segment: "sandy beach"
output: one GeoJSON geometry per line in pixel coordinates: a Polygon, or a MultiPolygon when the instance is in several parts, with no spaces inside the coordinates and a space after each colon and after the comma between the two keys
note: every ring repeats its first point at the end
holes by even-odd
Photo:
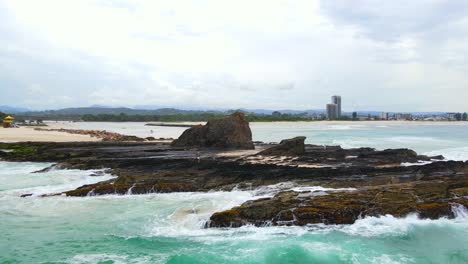
{"type": "Polygon", "coordinates": [[[22,142],[26,141],[45,142],[62,142],[85,141],[99,141],[100,139],[85,135],[79,135],[66,133],[62,132],[48,131],[37,131],[32,127],[20,127],[18,128],[0,128],[0,142],[22,142]]]}

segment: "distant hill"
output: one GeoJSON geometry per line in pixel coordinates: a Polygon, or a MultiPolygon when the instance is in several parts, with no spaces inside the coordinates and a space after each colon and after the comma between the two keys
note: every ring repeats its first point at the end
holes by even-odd
{"type": "Polygon", "coordinates": [[[22,115],[32,116],[57,115],[85,115],[89,114],[93,115],[104,114],[109,114],[114,115],[123,113],[129,115],[158,115],[181,114],[195,113],[204,112],[208,112],[206,111],[183,110],[171,108],[164,108],[152,110],[136,109],[121,107],[114,108],[110,107],[104,107],[101,106],[97,107],[89,107],[67,108],[55,110],[35,111],[23,112],[22,115]]]}
{"type": "Polygon", "coordinates": [[[16,113],[20,113],[30,111],[30,109],[19,107],[15,107],[3,105],[0,105],[0,112],[9,113],[13,114],[16,113]]]}

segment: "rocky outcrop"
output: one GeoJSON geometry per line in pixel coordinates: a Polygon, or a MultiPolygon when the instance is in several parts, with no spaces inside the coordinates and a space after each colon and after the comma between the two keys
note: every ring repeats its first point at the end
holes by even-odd
{"type": "Polygon", "coordinates": [[[239,227],[245,225],[254,225],[258,226],[269,225],[302,225],[322,223],[327,224],[351,224],[361,217],[385,215],[389,214],[400,218],[412,213],[418,213],[421,218],[436,219],[442,217],[453,217],[452,206],[459,205],[468,206],[468,199],[458,194],[466,192],[468,185],[468,176],[454,178],[444,177],[432,177],[425,180],[406,183],[374,186],[351,191],[345,191],[322,193],[289,191],[280,193],[271,198],[249,201],[237,207],[213,214],[206,227],[239,227]]]}
{"type": "Polygon", "coordinates": [[[188,129],[177,139],[173,141],[172,145],[173,147],[194,148],[214,148],[237,149],[253,149],[254,147],[252,140],[252,134],[248,122],[246,121],[243,113],[236,112],[231,115],[218,119],[209,120],[206,125],[199,125],[188,129]]]}
{"type": "Polygon", "coordinates": [[[385,159],[387,163],[416,162],[419,160],[429,160],[429,157],[421,155],[418,155],[415,151],[408,149],[385,149],[385,150],[366,153],[362,153],[357,157],[364,159],[370,159],[381,160],[385,159]]]}
{"type": "Polygon", "coordinates": [[[102,141],[111,141],[115,142],[132,141],[136,141],[138,142],[145,141],[145,139],[135,136],[127,135],[123,135],[118,133],[105,131],[105,130],[91,130],[69,129],[53,129],[35,128],[35,130],[40,131],[51,131],[68,133],[70,134],[87,135],[98,138],[102,139],[102,141]]]}
{"type": "Polygon", "coordinates": [[[278,145],[271,147],[257,154],[257,155],[266,156],[299,156],[304,154],[305,152],[305,144],[304,144],[306,137],[301,136],[299,137],[294,137],[296,138],[282,140],[278,145]]]}

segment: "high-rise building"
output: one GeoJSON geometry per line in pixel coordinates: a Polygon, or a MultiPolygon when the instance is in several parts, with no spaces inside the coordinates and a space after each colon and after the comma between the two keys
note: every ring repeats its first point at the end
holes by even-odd
{"type": "Polygon", "coordinates": [[[341,96],[335,95],[336,96],[332,96],[332,103],[337,105],[337,116],[338,118],[341,117],[342,111],[341,96]]]}
{"type": "Polygon", "coordinates": [[[327,104],[326,107],[327,113],[327,117],[329,120],[333,120],[338,118],[338,105],[336,104],[327,104]]]}
{"type": "Polygon", "coordinates": [[[389,113],[387,112],[382,112],[380,115],[380,119],[383,120],[388,120],[389,118],[389,113]]]}

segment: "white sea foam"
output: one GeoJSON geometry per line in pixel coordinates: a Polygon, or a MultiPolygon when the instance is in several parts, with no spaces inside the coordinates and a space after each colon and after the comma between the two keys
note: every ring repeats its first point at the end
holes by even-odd
{"type": "Polygon", "coordinates": [[[257,198],[274,196],[276,194],[281,191],[290,191],[288,190],[299,192],[318,192],[341,191],[350,191],[357,190],[354,188],[328,188],[320,186],[301,186],[299,182],[290,181],[288,182],[283,182],[276,184],[258,187],[252,191],[253,195],[257,198]]]}
{"type": "Polygon", "coordinates": [[[415,163],[407,162],[401,163],[401,166],[406,166],[404,167],[413,166],[420,166],[429,164],[433,162],[434,161],[419,161],[415,163]]]}
{"type": "MultiPolygon", "coordinates": [[[[409,258],[400,254],[393,256],[391,256],[387,254],[384,254],[380,256],[371,257],[370,259],[370,263],[381,264],[393,264],[410,263],[414,263],[414,260],[411,258],[409,258]]],[[[357,258],[352,262],[357,264],[359,263],[363,263],[357,258]]],[[[363,257],[364,260],[367,257],[363,257]]]]}
{"type": "Polygon", "coordinates": [[[468,160],[468,147],[457,147],[455,148],[447,148],[438,150],[430,151],[423,154],[430,156],[442,155],[448,160],[456,160],[463,161],[468,160]]]}
{"type": "Polygon", "coordinates": [[[399,218],[389,215],[374,217],[368,217],[357,220],[353,225],[335,226],[339,231],[355,236],[371,237],[385,235],[398,236],[405,235],[415,226],[423,226],[431,225],[436,226],[455,225],[459,225],[465,228],[468,228],[468,212],[466,208],[461,205],[453,204],[452,209],[456,217],[453,219],[441,218],[436,220],[426,219],[420,219],[417,214],[411,214],[403,218],[399,218]]]}
{"type": "Polygon", "coordinates": [[[156,263],[154,264],[162,263],[166,263],[168,256],[161,254],[153,258],[147,257],[141,257],[133,258],[126,255],[108,254],[80,254],[73,257],[66,261],[67,263],[72,264],[77,264],[100,263],[104,263],[125,264],[129,263],[133,264],[137,264],[156,263]]]}
{"type": "Polygon", "coordinates": [[[426,143],[440,144],[449,143],[450,141],[445,140],[437,138],[431,137],[417,136],[419,137],[413,136],[393,136],[395,137],[391,137],[387,138],[387,141],[399,143],[408,144],[413,144],[417,142],[426,143]]]}
{"type": "Polygon", "coordinates": [[[328,125],[323,127],[323,130],[357,130],[365,128],[367,128],[363,125],[350,125],[340,124],[338,125],[328,125]]]}
{"type": "Polygon", "coordinates": [[[61,192],[74,189],[83,185],[96,183],[114,178],[115,176],[109,174],[103,173],[103,170],[65,170],[53,169],[47,172],[33,173],[34,172],[49,167],[53,163],[34,163],[0,162],[0,197],[17,196],[24,194],[32,194],[34,196],[61,192]],[[96,174],[100,176],[90,176],[96,174]]]}

